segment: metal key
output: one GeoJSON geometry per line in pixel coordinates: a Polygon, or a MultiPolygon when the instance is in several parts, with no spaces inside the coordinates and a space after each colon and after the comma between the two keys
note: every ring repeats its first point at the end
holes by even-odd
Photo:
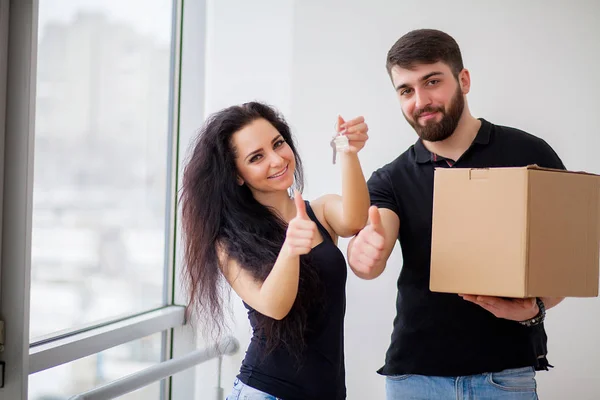
{"type": "Polygon", "coordinates": [[[333,153],[332,161],[334,165],[336,164],[336,160],[337,150],[336,146],[335,139],[337,135],[335,136],[334,136],[330,142],[330,146],[332,147],[333,153]]]}

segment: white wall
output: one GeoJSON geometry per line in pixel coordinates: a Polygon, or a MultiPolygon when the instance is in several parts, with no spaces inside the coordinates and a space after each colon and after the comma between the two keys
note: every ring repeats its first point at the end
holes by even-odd
{"type": "MultiPolygon", "coordinates": [[[[596,73],[600,60],[600,4],[593,1],[433,1],[427,2],[351,1],[213,0],[208,2],[207,24],[206,112],[211,112],[228,105],[254,99],[265,100],[279,107],[289,120],[299,141],[307,178],[306,197],[310,199],[327,192],[340,192],[339,168],[330,164],[329,140],[337,112],[346,117],[364,114],[369,125],[371,139],[360,155],[367,178],[374,169],[395,157],[415,141],[416,135],[404,120],[385,70],[386,53],[395,40],[411,29],[425,27],[442,29],[453,35],[461,47],[466,67],[472,72],[472,90],[468,98],[473,113],[494,123],[518,127],[544,138],[555,148],[569,169],[600,173],[599,102],[596,92],[600,86],[600,74],[596,73]]],[[[348,399],[384,399],[384,380],[374,372],[382,365],[392,326],[397,277],[401,266],[401,256],[397,247],[384,274],[374,281],[361,281],[350,274],[347,289],[346,350],[348,399]]],[[[544,399],[596,399],[600,390],[600,382],[596,377],[600,351],[596,337],[600,336],[600,300],[595,299],[569,299],[548,314],[549,360],[556,368],[538,374],[540,397],[544,399]]],[[[249,332],[245,311],[234,297],[237,333],[244,349],[248,342],[249,332]]],[[[237,356],[224,360],[224,384],[227,392],[243,356],[243,350],[237,356]]],[[[340,244],[345,254],[347,240],[340,244]]]]}

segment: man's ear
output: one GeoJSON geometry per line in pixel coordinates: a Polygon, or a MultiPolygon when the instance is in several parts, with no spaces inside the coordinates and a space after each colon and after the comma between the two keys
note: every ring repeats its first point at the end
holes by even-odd
{"type": "Polygon", "coordinates": [[[458,78],[461,88],[463,95],[466,95],[470,90],[471,80],[470,73],[465,67],[459,74],[458,78]]]}

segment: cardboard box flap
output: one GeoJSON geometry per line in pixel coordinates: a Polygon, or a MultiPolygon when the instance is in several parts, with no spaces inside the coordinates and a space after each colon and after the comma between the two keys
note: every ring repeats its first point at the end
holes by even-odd
{"type": "Polygon", "coordinates": [[[568,173],[577,174],[581,174],[595,176],[600,176],[600,175],[588,172],[582,171],[574,171],[559,169],[543,167],[541,167],[536,164],[532,164],[525,167],[523,167],[529,170],[537,170],[555,172],[568,173]]]}
{"type": "Polygon", "coordinates": [[[439,171],[447,171],[460,169],[469,170],[469,179],[480,178],[486,177],[485,176],[486,171],[493,170],[517,169],[526,170],[534,170],[565,173],[574,174],[579,174],[600,177],[600,174],[597,174],[584,171],[578,171],[558,169],[554,168],[542,167],[536,164],[532,164],[522,167],[501,167],[479,168],[462,168],[458,167],[452,168],[439,167],[435,167],[436,172],[439,171]]]}

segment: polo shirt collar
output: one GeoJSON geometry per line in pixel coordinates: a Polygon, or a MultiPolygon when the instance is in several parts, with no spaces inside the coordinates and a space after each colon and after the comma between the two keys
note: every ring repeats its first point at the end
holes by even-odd
{"type": "MultiPolygon", "coordinates": [[[[489,144],[492,126],[489,122],[482,118],[478,118],[482,123],[478,132],[473,142],[477,144],[485,145],[489,144]]],[[[414,146],[416,157],[416,161],[419,163],[426,163],[432,161],[432,153],[424,146],[423,141],[419,138],[414,146]]]]}

